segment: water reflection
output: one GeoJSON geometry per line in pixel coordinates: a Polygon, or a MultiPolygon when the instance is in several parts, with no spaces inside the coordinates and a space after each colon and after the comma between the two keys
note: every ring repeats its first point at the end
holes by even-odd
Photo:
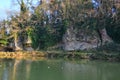
{"type": "Polygon", "coordinates": [[[8,80],[11,76],[12,72],[11,74],[12,70],[10,69],[14,66],[11,65],[13,65],[12,62],[7,63],[6,61],[4,62],[0,60],[0,76],[1,80],[8,80]]]}
{"type": "Polygon", "coordinates": [[[25,60],[0,60],[0,80],[119,80],[120,68],[119,70],[120,63],[114,63],[99,61],[75,61],[57,60],[43,60],[39,61],[25,60]]]}

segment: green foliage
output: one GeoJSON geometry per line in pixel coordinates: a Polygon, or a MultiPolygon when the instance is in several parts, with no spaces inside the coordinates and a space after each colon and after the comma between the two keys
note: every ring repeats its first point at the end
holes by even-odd
{"type": "Polygon", "coordinates": [[[5,46],[6,45],[8,44],[8,41],[4,39],[0,39],[0,44],[5,46]]]}
{"type": "Polygon", "coordinates": [[[65,29],[63,25],[57,25],[54,27],[50,25],[46,25],[45,27],[41,26],[37,27],[37,25],[33,33],[32,34],[32,43],[33,41],[32,46],[35,48],[39,47],[41,49],[47,49],[47,48],[56,44],[62,41],[62,37],[65,32],[65,29]]]}
{"type": "MultiPolygon", "coordinates": [[[[33,48],[38,49],[36,48],[42,49],[46,49],[51,46],[55,45],[60,42],[62,41],[63,35],[65,34],[67,27],[68,29],[71,25],[73,28],[74,29],[79,31],[81,29],[84,33],[89,34],[89,35],[94,34],[95,31],[100,30],[104,28],[106,28],[108,35],[116,42],[120,43],[120,20],[114,21],[113,19],[109,18],[106,17],[107,12],[106,11],[109,7],[103,4],[102,3],[96,15],[96,11],[93,8],[93,6],[90,0],[68,0],[64,2],[65,3],[61,5],[61,1],[59,2],[55,0],[53,3],[49,4],[45,4],[44,2],[33,9],[33,12],[30,17],[29,15],[29,11],[30,12],[27,5],[24,1],[25,0],[21,0],[20,9],[20,15],[13,17],[11,17],[11,23],[13,31],[12,34],[17,33],[19,34],[18,38],[22,37],[20,38],[26,39],[26,35],[27,36],[31,37],[32,43],[33,48]],[[51,20],[48,19],[48,15],[46,15],[47,10],[51,10],[50,15],[52,16],[51,20]],[[57,19],[61,19],[61,21],[57,23],[55,23],[56,18],[57,19]],[[58,11],[58,15],[56,16],[54,15],[54,11],[58,11]],[[104,6],[105,8],[103,8],[104,6]],[[103,9],[107,9],[105,10],[103,9]],[[45,22],[47,23],[44,23],[45,22]]],[[[5,40],[1,40],[3,41],[0,41],[1,44],[7,44],[7,41],[5,40]]],[[[23,42],[27,40],[21,40],[21,43],[25,43],[23,42]]],[[[3,35],[5,32],[4,30],[3,35]]],[[[32,4],[31,6],[33,6],[32,4]]]]}
{"type": "Polygon", "coordinates": [[[114,41],[117,43],[120,43],[120,23],[118,19],[117,21],[111,18],[109,18],[108,20],[107,18],[107,23],[106,27],[107,33],[113,40],[114,41]]]}

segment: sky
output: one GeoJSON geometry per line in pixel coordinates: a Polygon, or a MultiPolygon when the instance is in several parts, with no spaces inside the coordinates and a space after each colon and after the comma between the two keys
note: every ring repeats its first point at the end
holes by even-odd
{"type": "Polygon", "coordinates": [[[12,10],[11,4],[12,6],[11,2],[12,4],[11,0],[2,0],[0,3],[0,21],[2,19],[6,19],[7,17],[7,12],[11,10],[12,10]]]}
{"type": "MultiPolygon", "coordinates": [[[[9,18],[10,18],[10,16],[15,14],[15,13],[19,12],[19,8],[20,9],[18,4],[14,2],[18,0],[2,0],[0,3],[0,21],[5,19],[5,20],[9,18]]],[[[34,6],[38,4],[36,3],[40,0],[33,0],[33,4],[34,6]]],[[[47,3],[49,0],[46,0],[47,3]]],[[[27,0],[23,0],[25,1],[27,0]]]]}
{"type": "MultiPolygon", "coordinates": [[[[17,0],[2,0],[0,3],[0,20],[7,19],[11,16],[10,15],[16,13],[14,12],[19,12],[19,5],[18,5],[14,2],[17,0]],[[10,13],[11,13],[12,14],[10,14],[10,13]]],[[[38,0],[33,0],[33,3],[35,6],[38,0]]]]}

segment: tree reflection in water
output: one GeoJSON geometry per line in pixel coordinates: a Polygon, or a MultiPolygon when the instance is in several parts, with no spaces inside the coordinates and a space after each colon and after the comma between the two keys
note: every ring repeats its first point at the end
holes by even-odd
{"type": "Polygon", "coordinates": [[[0,80],[119,80],[119,78],[120,68],[119,70],[120,63],[99,61],[89,61],[81,60],[77,61],[61,60],[41,60],[36,61],[28,60],[24,60],[16,59],[12,60],[4,59],[5,60],[0,60],[0,80]]]}

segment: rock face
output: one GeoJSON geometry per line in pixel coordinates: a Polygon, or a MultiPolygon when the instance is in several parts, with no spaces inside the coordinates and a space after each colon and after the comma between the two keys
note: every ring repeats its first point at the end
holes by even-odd
{"type": "MultiPolygon", "coordinates": [[[[74,29],[72,28],[74,27],[69,27],[71,28],[68,28],[63,38],[63,44],[64,42],[63,49],[67,51],[80,50],[86,50],[98,47],[99,45],[100,47],[100,41],[98,36],[96,32],[92,32],[88,30],[84,31],[86,30],[81,30],[77,31],[74,29]]],[[[102,31],[101,29],[101,35],[103,40],[103,44],[107,43],[105,42],[109,42],[112,40],[107,36],[106,31],[104,28],[102,31]]]]}
{"type": "Polygon", "coordinates": [[[26,47],[26,50],[29,51],[33,51],[35,50],[31,47],[26,47]]]}
{"type": "Polygon", "coordinates": [[[112,39],[108,36],[105,28],[101,30],[101,31],[103,42],[104,45],[106,42],[112,42],[112,39]]]}

